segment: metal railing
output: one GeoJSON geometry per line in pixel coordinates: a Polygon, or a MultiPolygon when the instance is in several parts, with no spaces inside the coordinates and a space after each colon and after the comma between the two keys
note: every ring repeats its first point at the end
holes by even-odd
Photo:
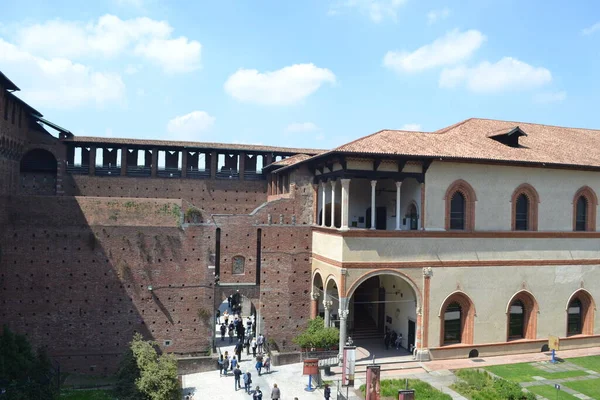
{"type": "Polygon", "coordinates": [[[244,179],[247,180],[264,180],[267,178],[266,177],[262,172],[250,171],[245,171],[244,174],[244,179]]]}
{"type": "Polygon", "coordinates": [[[211,170],[209,169],[191,169],[186,171],[186,177],[192,179],[209,179],[211,176],[211,170]]]}
{"type": "Polygon", "coordinates": [[[226,170],[222,169],[223,170],[217,171],[216,176],[217,179],[239,179],[239,171],[231,169],[226,170]]]}
{"type": "Polygon", "coordinates": [[[121,167],[119,166],[96,166],[95,171],[95,175],[100,176],[119,176],[121,172],[121,167]]]}
{"type": "Polygon", "coordinates": [[[160,177],[173,178],[177,178],[181,177],[181,170],[177,168],[159,168],[157,171],[157,176],[160,177]]]}
{"type": "Polygon", "coordinates": [[[73,164],[67,164],[66,167],[66,172],[72,174],[88,174],[89,172],[89,165],[73,164]]]}
{"type": "Polygon", "coordinates": [[[139,177],[147,177],[151,176],[151,167],[141,166],[127,166],[126,173],[128,176],[139,177]]]}

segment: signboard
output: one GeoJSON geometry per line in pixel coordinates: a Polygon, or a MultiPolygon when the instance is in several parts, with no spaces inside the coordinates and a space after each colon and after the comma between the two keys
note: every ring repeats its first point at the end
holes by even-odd
{"type": "Polygon", "coordinates": [[[549,335],[548,346],[550,351],[551,350],[559,350],[559,337],[557,336],[549,335]]]}
{"type": "Polygon", "coordinates": [[[319,374],[318,367],[318,359],[306,359],[304,360],[303,369],[303,375],[317,375],[319,374]]]}
{"type": "Polygon", "coordinates": [[[381,400],[380,387],[380,365],[367,365],[366,382],[366,396],[365,400],[381,400]]]}
{"type": "Polygon", "coordinates": [[[398,400],[414,400],[415,398],[415,390],[399,390],[398,393],[398,400]]]}
{"type": "Polygon", "coordinates": [[[356,346],[345,346],[343,352],[343,358],[342,381],[342,386],[354,386],[355,369],[356,355],[356,346]]]}

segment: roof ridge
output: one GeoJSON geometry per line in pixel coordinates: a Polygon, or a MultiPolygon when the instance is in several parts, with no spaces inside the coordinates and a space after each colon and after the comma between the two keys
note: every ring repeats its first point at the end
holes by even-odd
{"type": "Polygon", "coordinates": [[[469,119],[478,120],[489,121],[502,122],[518,124],[534,125],[553,128],[570,129],[580,130],[595,131],[600,131],[600,129],[588,128],[572,127],[556,125],[536,123],[531,122],[519,121],[505,120],[501,119],[485,118],[471,118],[469,119]]]}
{"type": "Polygon", "coordinates": [[[469,118],[451,125],[440,129],[436,131],[435,131],[431,133],[440,134],[444,134],[451,130],[460,126],[472,120],[477,119],[472,117],[470,118],[469,118]]]}
{"type": "Polygon", "coordinates": [[[368,134],[370,135],[360,137],[350,142],[345,143],[339,146],[330,151],[333,151],[345,146],[347,146],[361,140],[374,136],[383,132],[387,130],[388,129],[383,129],[371,134],[368,134]]]}

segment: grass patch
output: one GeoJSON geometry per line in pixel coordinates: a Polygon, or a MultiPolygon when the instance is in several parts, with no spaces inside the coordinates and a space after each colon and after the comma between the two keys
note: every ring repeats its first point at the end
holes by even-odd
{"type": "MultiPolygon", "coordinates": [[[[553,385],[544,385],[542,386],[534,386],[526,388],[531,392],[540,395],[548,399],[552,399],[552,400],[556,399],[556,390],[553,385]]],[[[558,400],[579,400],[578,398],[571,395],[561,390],[559,394],[558,400]]]]}
{"type": "Polygon", "coordinates": [[[485,369],[505,379],[516,382],[529,382],[534,381],[533,376],[540,376],[549,379],[560,379],[579,376],[584,376],[588,374],[583,371],[568,371],[552,373],[549,373],[533,366],[528,363],[521,363],[519,364],[499,365],[486,367],[485,369]]]}
{"type": "Polygon", "coordinates": [[[473,400],[536,400],[535,394],[523,392],[519,384],[502,379],[493,378],[489,373],[467,368],[466,370],[459,370],[456,374],[460,380],[452,386],[454,390],[466,397],[473,400]]]}
{"type": "Polygon", "coordinates": [[[116,399],[109,390],[62,390],[60,396],[60,400],[114,400],[116,399]]]}
{"type": "Polygon", "coordinates": [[[574,390],[581,393],[586,395],[594,399],[600,399],[600,379],[590,379],[590,380],[570,382],[564,384],[574,390]]]}
{"type": "Polygon", "coordinates": [[[600,356],[586,356],[588,357],[583,357],[571,358],[567,360],[569,362],[590,370],[592,370],[600,373],[600,356]]]}
{"type": "MultiPolygon", "coordinates": [[[[415,398],[422,400],[452,400],[451,396],[443,393],[433,387],[427,383],[416,379],[408,379],[408,387],[415,390],[415,398]]],[[[398,390],[405,389],[406,383],[404,379],[394,379],[392,380],[381,380],[381,392],[382,400],[393,399],[397,399],[398,395],[398,390]]],[[[364,396],[366,387],[367,386],[361,384],[360,390],[364,396]]]]}

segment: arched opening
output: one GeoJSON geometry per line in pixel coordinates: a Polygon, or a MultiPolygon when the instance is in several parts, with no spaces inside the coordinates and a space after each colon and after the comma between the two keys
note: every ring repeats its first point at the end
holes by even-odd
{"type": "Polygon", "coordinates": [[[53,154],[47,150],[39,149],[33,149],[25,154],[22,158],[20,164],[20,190],[22,194],[39,195],[56,195],[56,189],[57,161],[53,154]]]}
{"type": "Polygon", "coordinates": [[[570,297],[567,307],[567,336],[582,335],[593,335],[593,328],[595,304],[591,295],[585,289],[580,289],[570,297]]]}
{"type": "Polygon", "coordinates": [[[479,355],[479,353],[477,349],[472,349],[469,353],[468,358],[477,358],[479,355]]]}
{"type": "Polygon", "coordinates": [[[315,318],[315,317],[320,315],[320,311],[323,307],[322,302],[324,298],[324,284],[323,279],[320,272],[318,271],[314,273],[312,281],[312,289],[311,294],[313,303],[311,305],[311,318],[315,318]]]}
{"type": "Polygon", "coordinates": [[[524,194],[520,194],[517,199],[516,205],[515,220],[515,230],[528,230],[529,210],[529,202],[527,196],[524,194]]]}
{"type": "Polygon", "coordinates": [[[401,354],[409,354],[417,343],[417,318],[418,296],[413,283],[402,275],[389,273],[382,273],[375,275],[367,276],[355,284],[348,292],[348,305],[349,309],[348,326],[349,332],[355,344],[368,350],[379,358],[401,354]]]}
{"type": "Polygon", "coordinates": [[[521,291],[512,298],[507,308],[507,340],[536,339],[537,333],[537,320],[538,306],[536,301],[532,294],[526,291],[521,291]]]}
{"type": "MultiPolygon", "coordinates": [[[[335,218],[334,224],[336,228],[341,228],[341,205],[338,203],[334,203],[334,220],[335,218]]],[[[331,226],[331,203],[327,203],[325,206],[325,226],[331,226]]],[[[322,225],[322,209],[321,209],[318,216],[319,220],[319,225],[322,225]]]]}
{"type": "Polygon", "coordinates": [[[439,315],[440,319],[440,346],[459,344],[473,344],[473,339],[475,308],[470,298],[464,293],[460,292],[456,292],[448,296],[441,306],[439,315]]]}
{"type": "Polygon", "coordinates": [[[587,212],[588,204],[587,200],[584,196],[580,196],[576,204],[576,212],[575,231],[587,231],[587,212]]]}
{"type": "Polygon", "coordinates": [[[451,184],[446,191],[444,199],[446,203],[445,206],[445,226],[446,230],[461,230],[472,231],[475,227],[475,203],[477,199],[475,192],[471,186],[466,181],[459,179],[451,184]]]}
{"type": "Polygon", "coordinates": [[[459,192],[455,192],[452,196],[450,203],[450,229],[455,230],[465,230],[465,199],[463,194],[459,192]]]}
{"type": "Polygon", "coordinates": [[[409,222],[408,220],[410,230],[417,230],[418,228],[418,219],[419,217],[416,204],[412,202],[409,206],[407,215],[409,220],[409,222]]]}
{"type": "Polygon", "coordinates": [[[323,317],[326,325],[339,327],[338,313],[339,307],[339,294],[337,282],[334,277],[331,275],[326,278],[323,300],[320,305],[319,315],[323,317]]]}
{"type": "Polygon", "coordinates": [[[262,330],[260,326],[260,317],[257,313],[257,309],[251,299],[236,290],[222,293],[223,298],[218,307],[215,317],[215,335],[217,347],[228,346],[256,337],[262,330]]]}
{"type": "Polygon", "coordinates": [[[537,231],[538,225],[538,209],[539,197],[537,192],[534,187],[527,183],[523,183],[516,188],[511,197],[512,209],[512,220],[511,224],[512,230],[537,231]]]}

